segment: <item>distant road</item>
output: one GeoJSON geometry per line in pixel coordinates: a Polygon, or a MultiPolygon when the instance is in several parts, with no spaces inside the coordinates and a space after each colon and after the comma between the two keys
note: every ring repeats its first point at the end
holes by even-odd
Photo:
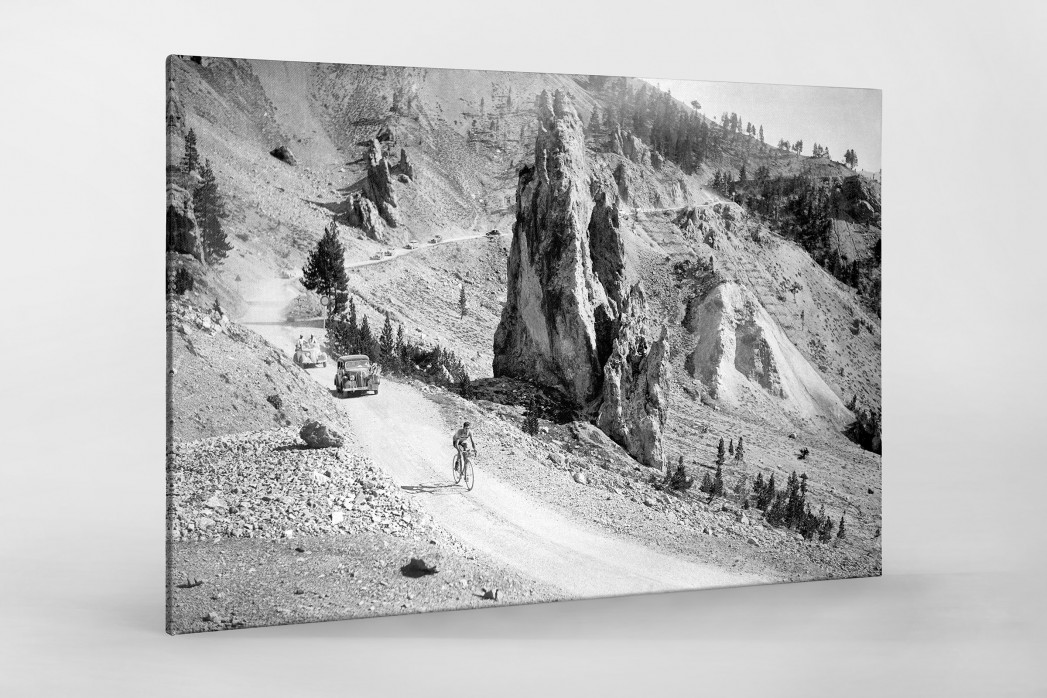
{"type": "Polygon", "coordinates": [[[393,250],[393,254],[388,256],[384,255],[378,260],[370,259],[359,262],[348,263],[345,268],[357,268],[379,264],[399,258],[411,253],[441,245],[457,243],[486,237],[486,233],[473,235],[444,239],[436,243],[413,243],[417,246],[412,249],[407,249],[401,248],[393,250]]]}

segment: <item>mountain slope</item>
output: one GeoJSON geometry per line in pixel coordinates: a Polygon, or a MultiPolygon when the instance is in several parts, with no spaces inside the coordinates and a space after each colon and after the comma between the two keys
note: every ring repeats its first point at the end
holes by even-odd
{"type": "MultiPolygon", "coordinates": [[[[173,57],[170,70],[184,107],[186,124],[197,132],[202,155],[212,160],[232,213],[226,225],[235,249],[218,273],[229,287],[248,295],[252,284],[296,272],[332,217],[339,221],[348,263],[360,263],[388,248],[347,223],[348,202],[367,177],[366,150],[374,137],[394,169],[406,152],[415,176],[391,179],[402,241],[425,242],[431,235],[470,236],[495,228],[507,233],[515,216],[517,169],[534,156],[538,93],[560,89],[585,121],[608,105],[608,95],[585,76],[213,60],[202,66],[173,57]],[[284,143],[296,153],[297,167],[277,160],[268,151],[284,143]]],[[[846,403],[879,407],[879,322],[853,290],[833,278],[802,249],[760,219],[704,186],[714,167],[734,167],[739,161],[774,165],[774,172],[842,176],[842,166],[756,145],[737,134],[726,139],[719,155],[690,174],[630,131],[586,125],[586,146],[593,164],[592,177],[617,192],[627,259],[626,283],[645,282],[650,303],[665,321],[677,395],[697,394],[670,410],[706,410],[702,400],[758,421],[839,432],[850,417],[846,403]],[[726,282],[709,296],[697,267],[708,263],[726,282]],[[699,323],[690,331],[681,324],[689,309],[699,323]]],[[[469,241],[415,253],[351,271],[352,291],[374,325],[387,310],[414,337],[454,348],[475,378],[491,374],[492,337],[505,296],[505,239],[469,241]],[[455,305],[462,285],[470,301],[469,316],[461,317],[455,305]]],[[[841,212],[840,249],[850,257],[870,256],[872,245],[862,226],[841,212]]]]}

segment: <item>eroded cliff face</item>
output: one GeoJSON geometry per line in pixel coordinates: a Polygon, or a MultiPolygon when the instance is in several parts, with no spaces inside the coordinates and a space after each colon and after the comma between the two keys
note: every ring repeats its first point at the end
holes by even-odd
{"type": "Polygon", "coordinates": [[[646,303],[639,288],[629,290],[618,209],[618,193],[614,179],[586,157],[581,121],[565,96],[558,92],[551,98],[544,91],[538,100],[539,124],[534,164],[521,169],[517,190],[517,214],[508,266],[507,300],[494,340],[494,375],[511,376],[560,389],[576,404],[596,417],[600,427],[643,463],[661,468],[661,430],[665,416],[664,403],[647,403],[665,379],[664,343],[648,339],[646,303]],[[633,371],[643,365],[644,380],[633,371]]]}
{"type": "Polygon", "coordinates": [[[639,285],[632,288],[624,309],[624,314],[609,357],[604,366],[603,400],[597,418],[598,427],[626,449],[630,455],[646,465],[663,469],[665,462],[662,434],[667,415],[668,361],[667,331],[663,326],[657,338],[652,341],[647,329],[647,305],[639,285]]]}
{"type": "Polygon", "coordinates": [[[687,329],[697,335],[698,341],[686,364],[693,377],[701,380],[710,396],[735,409],[764,404],[768,410],[780,409],[800,419],[823,422],[838,428],[848,424],[853,418],[838,396],[796,348],[755,297],[734,281],[725,281],[716,285],[688,311],[693,317],[687,329]]]}

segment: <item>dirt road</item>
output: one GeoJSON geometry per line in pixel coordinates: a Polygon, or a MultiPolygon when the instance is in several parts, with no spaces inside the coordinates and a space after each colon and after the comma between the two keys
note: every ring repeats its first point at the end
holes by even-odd
{"type": "MultiPolygon", "coordinates": [[[[743,575],[664,554],[565,517],[502,482],[483,469],[482,450],[477,462],[477,483],[472,492],[452,483],[450,437],[435,406],[411,386],[388,380],[383,383],[379,394],[342,399],[337,402],[354,424],[354,431],[371,456],[404,490],[419,498],[436,520],[461,541],[536,580],[561,588],[566,598],[600,596],[758,583],[763,580],[752,575],[743,575]]],[[[256,285],[260,296],[249,301],[249,312],[243,323],[289,353],[301,328],[280,323],[279,300],[287,295],[287,281],[256,285]]],[[[327,388],[333,386],[334,365],[331,361],[326,368],[309,369],[308,373],[327,388]]]]}
{"type": "Polygon", "coordinates": [[[415,243],[416,247],[409,249],[400,248],[392,250],[392,254],[387,256],[383,254],[382,258],[347,263],[345,268],[359,268],[383,263],[411,253],[436,246],[445,245],[486,237],[486,234],[476,234],[444,239],[435,243],[425,242],[415,243]]]}

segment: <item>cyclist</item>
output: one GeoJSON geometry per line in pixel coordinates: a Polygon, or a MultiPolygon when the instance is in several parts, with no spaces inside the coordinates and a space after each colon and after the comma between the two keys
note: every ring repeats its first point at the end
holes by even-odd
{"type": "Polygon", "coordinates": [[[476,447],[470,427],[470,422],[467,421],[463,423],[462,428],[456,431],[453,437],[453,445],[458,452],[464,456],[465,447],[467,441],[472,447],[472,451],[476,453],[476,447]]]}

